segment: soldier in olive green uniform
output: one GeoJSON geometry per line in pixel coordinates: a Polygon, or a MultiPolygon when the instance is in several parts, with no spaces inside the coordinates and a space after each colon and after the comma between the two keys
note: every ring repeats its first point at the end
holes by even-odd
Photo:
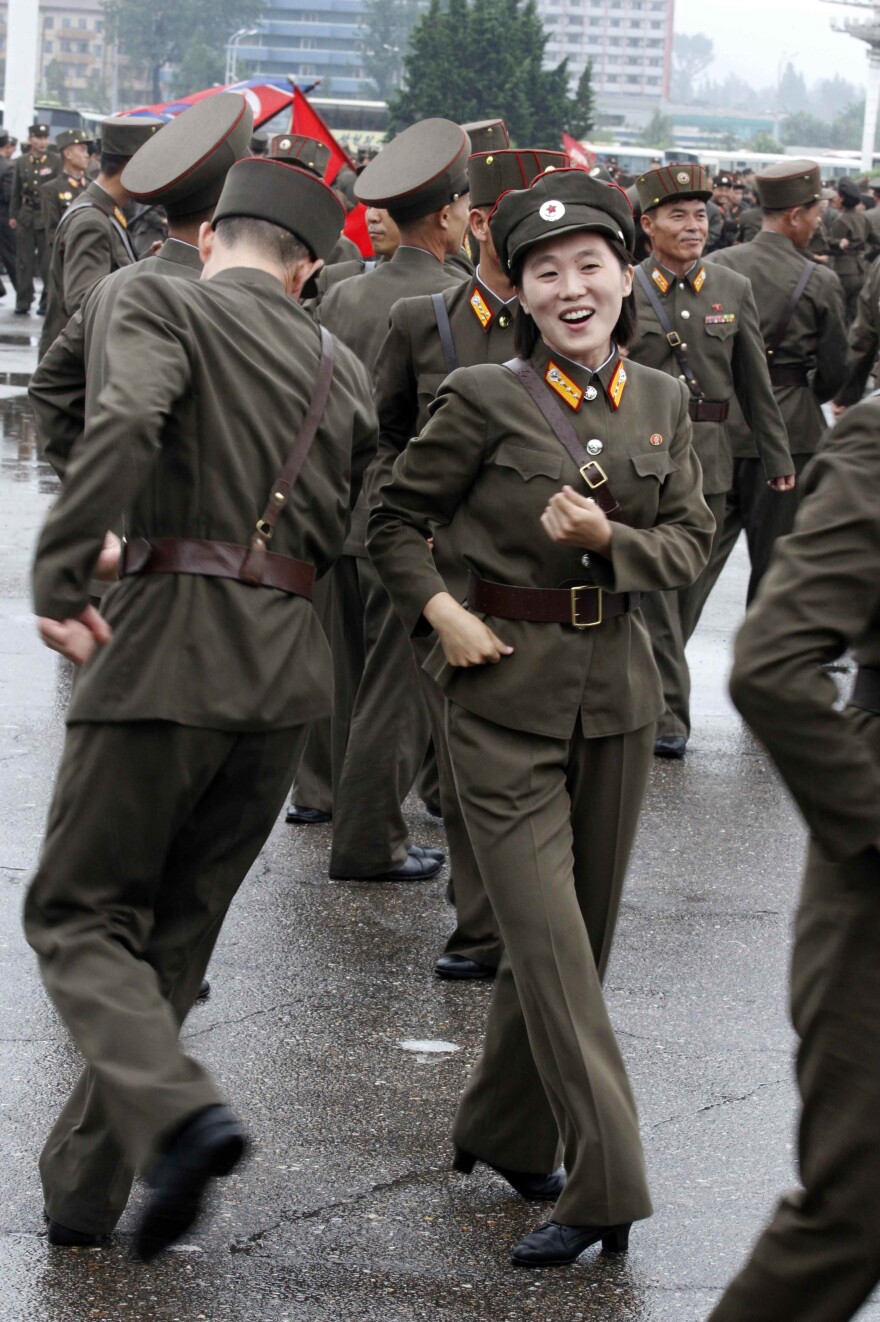
{"type": "MultiPolygon", "coordinates": [[[[376,371],[376,399],[380,422],[379,452],[370,474],[371,494],[387,481],[396,458],[428,420],[428,409],[442,381],[456,368],[488,362],[502,363],[514,355],[514,326],[518,306],[514,290],[500,266],[488,226],[488,216],[504,190],[525,187],[544,169],[569,166],[569,158],[562,153],[501,150],[472,154],[468,162],[471,236],[480,257],[475,276],[436,295],[404,299],[392,309],[390,329],[379,356],[376,371]]],[[[431,719],[432,737],[439,764],[442,814],[448,843],[457,925],[435,967],[438,974],[449,979],[493,976],[501,955],[496,924],[465,827],[446,745],[444,698],[432,678],[420,670],[431,719]]],[[[458,601],[466,597],[466,573],[442,529],[436,529],[434,550],[438,570],[458,601]]],[[[426,658],[426,639],[412,639],[419,665],[426,658]]]]}
{"type": "MultiPolygon", "coordinates": [[[[15,167],[11,158],[13,147],[9,135],[0,131],[0,262],[15,289],[16,283],[16,248],[14,231],[9,227],[9,209],[14,171],[15,167]]],[[[0,281],[0,297],[5,296],[6,290],[0,281]]]]}
{"type": "Polygon", "coordinates": [[[145,117],[126,119],[108,119],[101,124],[102,142],[101,173],[65,211],[58,225],[49,271],[47,312],[38,354],[43,355],[77,309],[86,293],[103,276],[136,260],[136,254],[127,235],[127,223],[123,208],[130,200],[119,179],[123,167],[139,147],[162,127],[163,121],[145,117]]]}
{"type": "Polygon", "coordinates": [[[832,256],[832,265],[843,286],[847,326],[855,319],[858,296],[863,285],[869,257],[870,227],[865,213],[858,210],[861,196],[857,185],[847,177],[839,181],[837,188],[837,200],[829,230],[829,245],[832,256]]]}
{"type": "MultiPolygon", "coordinates": [[[[326,182],[326,174],[332,155],[330,147],[318,140],[303,135],[275,134],[269,140],[269,158],[289,161],[309,170],[326,182]]],[[[356,261],[362,257],[357,245],[341,232],[339,237],[327,260],[327,267],[346,261],[356,261]]]]}
{"type": "Polygon", "coordinates": [[[849,329],[846,379],[835,400],[837,406],[846,406],[859,402],[865,391],[868,379],[874,371],[880,347],[880,258],[872,264],[863,285],[857,303],[856,315],[849,329]]]}
{"type": "Polygon", "coordinates": [[[364,369],[343,346],[324,341],[294,297],[335,240],[342,212],[332,192],[304,170],[247,158],[230,169],[213,224],[199,235],[205,276],[197,282],[147,274],[125,284],[111,318],[106,348],[108,380],[41,535],[34,570],[35,603],[45,641],[83,665],[68,714],[68,732],[39,868],[26,897],[25,926],[49,993],[87,1061],[87,1070],[45,1146],[42,1169],[51,1243],[92,1244],[113,1228],[126,1203],[135,1169],[151,1171],[151,1193],[136,1236],[140,1255],[150,1257],[190,1225],[208,1179],[229,1172],[243,1149],[242,1132],[207,1071],[179,1048],[179,1026],[191,1005],[227,907],[275,822],[311,720],[327,712],[332,701],[327,643],[309,601],[310,581],[341,553],[349,501],[375,448],[375,419],[364,369]],[[87,606],[87,584],[108,527],[124,509],[128,538],[120,578],[104,599],[105,619],[87,606]],[[318,381],[322,390],[315,443],[299,432],[318,381]]]}
{"type": "MultiPolygon", "coordinates": [[[[763,230],[751,243],[724,250],[713,261],[750,279],[765,344],[771,382],[787,431],[795,471],[798,478],[814,453],[826,426],[820,405],[832,399],[844,381],[846,344],[841,287],[835,273],[817,266],[804,254],[812,231],[819,222],[821,183],[819,168],[809,160],[787,160],[757,175],[756,183],[763,211],[763,230]]],[[[800,491],[776,492],[769,489],[752,435],[738,408],[733,407],[727,426],[734,457],[733,485],[728,493],[722,530],[700,584],[705,602],[743,528],[747,537],[751,566],[747,599],[750,603],[768,566],[776,540],[792,530],[800,491]]],[[[696,619],[703,604],[697,602],[696,619]]]]}
{"type": "MultiPolygon", "coordinates": [[[[639,337],[630,347],[631,358],[672,375],[687,385],[696,453],[703,469],[703,493],[716,520],[716,539],[722,534],[727,493],[733,484],[733,458],[726,422],[734,394],[749,426],[768,482],[778,491],[794,486],[794,470],[782,417],[772,391],[758,315],[747,278],[701,260],[707,229],[705,202],[711,192],[705,171],[692,164],[673,164],[643,175],[637,184],[642,211],[641,225],[652,242],[653,252],[636,270],[635,295],[639,318],[639,337]]],[[[700,580],[677,592],[649,596],[642,607],[649,625],[666,697],[666,710],[658,726],[657,755],[680,758],[684,755],[690,730],[689,702],[690,680],[684,651],[703,601],[700,580]]]]}
{"type": "Polygon", "coordinates": [[[712,1314],[712,1322],[844,1322],[856,1315],[880,1280],[880,1219],[876,1197],[880,1178],[880,966],[880,596],[880,449],[880,397],[855,405],[821,447],[805,479],[806,490],[792,535],[781,543],[760,594],[738,637],[731,689],[734,702],[770,754],[806,820],[811,838],[796,927],[791,977],[791,1011],[799,1042],[797,1076],[803,1104],[797,1151],[803,1188],[783,1198],[747,1263],[712,1314]],[[825,668],[852,647],[860,670],[849,705],[841,709],[837,686],[825,668]]]}
{"type": "Polygon", "coordinates": [[[622,360],[616,343],[631,333],[632,212],[623,193],[577,169],[542,174],[529,189],[505,193],[491,218],[498,255],[518,291],[517,345],[524,358],[458,370],[441,386],[426,426],[401,455],[370,519],[370,552],[410,633],[435,627],[439,637],[425,666],[447,696],[449,745],[467,828],[505,945],[490,1008],[483,1054],[467,1086],[454,1126],[457,1168],[467,1172],[477,1159],[492,1165],[529,1199],[557,1199],[549,1222],[521,1242],[513,1261],[535,1267],[571,1262],[591,1243],[624,1250],[631,1221],[651,1214],[635,1107],[600,989],[645,784],[663,692],[638,604],[640,592],[679,585],[696,576],[709,554],[713,522],[701,494],[684,386],[669,377],[622,360]],[[444,526],[470,574],[467,611],[450,594],[426,541],[444,526]],[[552,1172],[561,1149],[567,1177],[552,1172]]]}
{"type": "Polygon", "coordinates": [[[29,385],[42,454],[63,481],[71,454],[96,408],[99,395],[107,380],[107,352],[111,319],[116,300],[129,281],[150,273],[193,280],[201,277],[202,264],[197,244],[200,225],[211,219],[230,165],[248,154],[253,117],[243,97],[233,93],[218,93],[183,112],[140,147],[123,171],[124,186],[133,198],[162,202],[170,217],[170,235],[158,253],[109,274],[87,292],[81,306],[38,364],[29,385]]]}
{"type": "Polygon", "coordinates": [[[43,221],[50,252],[60,219],[66,209],[79,195],[89,182],[85,172],[89,157],[89,138],[83,130],[65,130],[58,135],[55,145],[61,155],[61,167],[57,175],[42,184],[40,190],[43,221]]]}
{"type": "MultiPolygon", "coordinates": [[[[428,713],[409,640],[366,553],[365,539],[368,505],[362,494],[342,558],[333,569],[332,646],[336,689],[332,736],[334,833],[330,864],[331,877],[413,880],[434,876],[441,865],[438,857],[426,857],[419,846],[411,847],[401,805],[422,764],[429,741],[428,713]]],[[[390,261],[330,288],[319,306],[320,321],[353,349],[374,378],[392,308],[400,298],[443,291],[458,282],[444,265],[444,258],[459,251],[468,216],[467,177],[468,138],[460,127],[445,119],[428,119],[404,131],[365,168],[355,186],[358,197],[368,205],[387,209],[400,230],[400,244],[390,261]]]]}
{"type": "Polygon", "coordinates": [[[35,276],[39,275],[44,283],[38,310],[42,313],[46,307],[49,250],[42,213],[40,187],[57,172],[57,158],[48,154],[49,125],[35,124],[29,128],[30,146],[15,162],[9,207],[9,225],[15,231],[16,251],[16,315],[27,315],[33,302],[35,276]]]}

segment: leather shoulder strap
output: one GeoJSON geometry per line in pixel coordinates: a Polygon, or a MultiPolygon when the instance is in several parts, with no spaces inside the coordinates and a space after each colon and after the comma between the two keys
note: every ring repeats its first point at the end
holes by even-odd
{"type": "Polygon", "coordinates": [[[335,340],[323,325],[320,329],[321,343],[319,362],[311,398],[292,448],[281,471],[273,484],[265,510],[257,522],[241,572],[244,581],[256,583],[262,582],[267,546],[273,534],[275,522],[286,504],[310,449],[328,402],[335,362],[335,340]]]}
{"type": "Polygon", "coordinates": [[[669,317],[650,280],[641,266],[637,265],[635,269],[635,276],[659,320],[661,327],[681,369],[693,398],[700,399],[704,398],[704,393],[687,355],[683,349],[681,339],[673,327],[669,317]]]}
{"type": "Polygon", "coordinates": [[[774,355],[781,345],[791,320],[804,293],[811,277],[816,268],[813,262],[805,260],[800,276],[788,300],[772,337],[767,346],[768,357],[774,355]]]}
{"type": "Polygon", "coordinates": [[[433,293],[431,298],[447,372],[450,373],[458,368],[459,362],[445,299],[441,293],[433,293]]]}
{"type": "Polygon", "coordinates": [[[621,510],[610,489],[607,477],[600,465],[591,457],[581,443],[574,428],[560,406],[551,396],[538,375],[528,361],[521,358],[514,358],[503,364],[522,384],[559,440],[575,462],[594,500],[611,520],[620,521],[622,517],[621,510]]]}

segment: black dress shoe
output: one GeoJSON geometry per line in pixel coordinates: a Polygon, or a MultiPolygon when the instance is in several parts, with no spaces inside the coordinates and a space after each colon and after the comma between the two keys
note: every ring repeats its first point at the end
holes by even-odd
{"type": "Polygon", "coordinates": [[[54,1246],[63,1247],[72,1247],[93,1248],[101,1245],[107,1237],[103,1235],[80,1231],[64,1226],[48,1217],[48,1242],[54,1246]]]}
{"type": "Polygon", "coordinates": [[[27,308],[18,308],[17,306],[14,310],[14,315],[19,316],[28,316],[30,310],[27,308]]]}
{"type": "Polygon", "coordinates": [[[210,997],[211,991],[211,985],[208,979],[206,978],[202,980],[196,996],[196,1001],[205,1001],[210,997]]]}
{"type": "Polygon", "coordinates": [[[540,1226],[528,1235],[518,1244],[511,1257],[511,1261],[516,1265],[533,1268],[566,1265],[574,1261],[589,1247],[601,1241],[603,1250],[607,1252],[627,1252],[631,1223],[611,1227],[569,1226],[551,1221],[540,1226]]]}
{"type": "Polygon", "coordinates": [[[437,848],[425,847],[412,844],[408,846],[408,853],[412,856],[419,858],[432,858],[437,860],[442,865],[446,859],[446,852],[437,848]]]}
{"type": "Polygon", "coordinates": [[[332,818],[332,814],[320,809],[292,804],[287,808],[285,822],[292,824],[303,824],[307,825],[328,823],[332,818]]]}
{"type": "Polygon", "coordinates": [[[445,953],[437,959],[435,966],[435,974],[442,979],[457,980],[495,979],[497,973],[497,969],[460,955],[452,953],[445,953]]]}
{"type": "Polygon", "coordinates": [[[668,735],[656,737],[654,745],[654,754],[659,757],[674,759],[683,759],[686,753],[687,745],[687,737],[679,735],[668,735]]]}
{"type": "Polygon", "coordinates": [[[330,872],[329,877],[334,880],[377,881],[418,881],[430,879],[440,871],[442,864],[435,858],[421,858],[409,853],[407,859],[398,867],[377,874],[352,876],[348,873],[330,872]]]}
{"type": "Polygon", "coordinates": [[[142,1261],[148,1261],[183,1235],[199,1217],[203,1192],[210,1179],[229,1175],[245,1151],[245,1137],[235,1114],[227,1106],[215,1105],[200,1110],[180,1129],[168,1145],[153,1174],[150,1198],[136,1232],[135,1248],[142,1261]]]}
{"type": "MultiPolygon", "coordinates": [[[[563,1167],[547,1175],[522,1172],[498,1167],[490,1163],[484,1162],[492,1169],[508,1182],[518,1194],[528,1201],[556,1201],[565,1187],[566,1175],[563,1167]]],[[[456,1145],[452,1169],[464,1174],[470,1174],[479,1159],[456,1145]]]]}

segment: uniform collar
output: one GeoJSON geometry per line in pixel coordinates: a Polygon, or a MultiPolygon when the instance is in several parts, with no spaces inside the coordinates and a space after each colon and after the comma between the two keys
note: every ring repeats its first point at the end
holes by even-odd
{"type": "Polygon", "coordinates": [[[672,272],[660,263],[652,253],[647,262],[647,268],[648,274],[659,294],[664,295],[677,283],[686,281],[694,292],[699,294],[705,284],[707,276],[707,271],[702,258],[698,258],[690,269],[683,277],[672,272]]]}
{"type": "Polygon", "coordinates": [[[760,247],[774,248],[799,255],[803,257],[805,256],[787,236],[774,231],[761,230],[751,242],[758,243],[760,247]]]}
{"type": "Polygon", "coordinates": [[[413,267],[428,264],[433,268],[442,267],[442,263],[431,253],[424,249],[408,245],[400,245],[390,260],[390,265],[397,266],[406,266],[413,267]]]}
{"type": "Polygon", "coordinates": [[[499,329],[504,330],[513,325],[518,307],[518,301],[515,294],[508,300],[503,300],[488,287],[480,277],[478,268],[474,277],[468,284],[468,303],[477,324],[487,335],[495,324],[499,325],[499,329]]]}
{"type": "Polygon", "coordinates": [[[550,391],[574,412],[580,412],[601,395],[605,394],[615,411],[619,406],[626,386],[627,370],[616,347],[612,345],[612,351],[608,359],[599,368],[592,370],[550,349],[543,340],[539,339],[529,361],[550,391]]]}
{"type": "Polygon", "coordinates": [[[198,248],[191,244],[169,236],[164,242],[156,255],[160,259],[198,270],[203,269],[198,248]]]}

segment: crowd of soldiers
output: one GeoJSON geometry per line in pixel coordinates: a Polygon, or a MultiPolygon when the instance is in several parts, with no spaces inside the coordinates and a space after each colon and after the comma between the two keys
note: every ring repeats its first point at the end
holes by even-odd
{"type": "Polygon", "coordinates": [[[325,184],[329,148],[285,133],[253,152],[251,115],[242,97],[221,92],[167,123],[139,117],[106,120],[94,179],[84,184],[68,141],[62,178],[37,124],[18,175],[47,171],[41,195],[62,202],[45,276],[46,322],[30,392],[44,453],[62,484],[37,546],[33,592],[43,640],[80,666],[41,862],[27,898],[24,922],[47,988],[87,1062],[40,1158],[50,1244],[97,1244],[115,1228],[138,1170],[152,1183],[136,1246],[149,1259],[195,1221],[206,1184],[235,1167],[246,1140],[211,1076],[180,1048],[177,1031],[198,993],[226,910],[293,788],[286,820],[299,829],[332,822],[329,876],[367,883],[421,882],[439,874],[446,856],[411,839],[402,805],[413,786],[446,829],[455,926],[434,970],[445,980],[495,980],[484,1048],[453,1123],[456,1170],[488,1163],[525,1199],[553,1203],[551,1218],[514,1248],[513,1262],[531,1268],[572,1262],[590,1245],[625,1251],[631,1223],[650,1214],[636,1109],[600,990],[652,755],[682,759],[691,733],[686,645],[740,531],[746,531],[754,606],[741,639],[733,695],[789,782],[813,834],[795,961],[804,1194],[787,1199],[712,1318],[741,1322],[849,1318],[880,1276],[880,1242],[871,1185],[878,1172],[875,984],[880,869],[878,529],[877,401],[860,402],[880,344],[880,261],[870,267],[873,206],[844,178],[830,198],[814,162],[791,158],[746,181],[676,162],[614,184],[606,168],[577,169],[564,153],[511,146],[504,121],[427,120],[404,131],[352,177],[325,184]],[[843,713],[823,664],[850,646],[862,647],[855,705],[843,713]],[[128,229],[132,206],[162,210],[168,235],[139,260],[128,229]],[[346,213],[363,202],[374,255],[365,257],[341,235],[346,213]],[[849,413],[828,435],[821,406],[849,413]]]}

